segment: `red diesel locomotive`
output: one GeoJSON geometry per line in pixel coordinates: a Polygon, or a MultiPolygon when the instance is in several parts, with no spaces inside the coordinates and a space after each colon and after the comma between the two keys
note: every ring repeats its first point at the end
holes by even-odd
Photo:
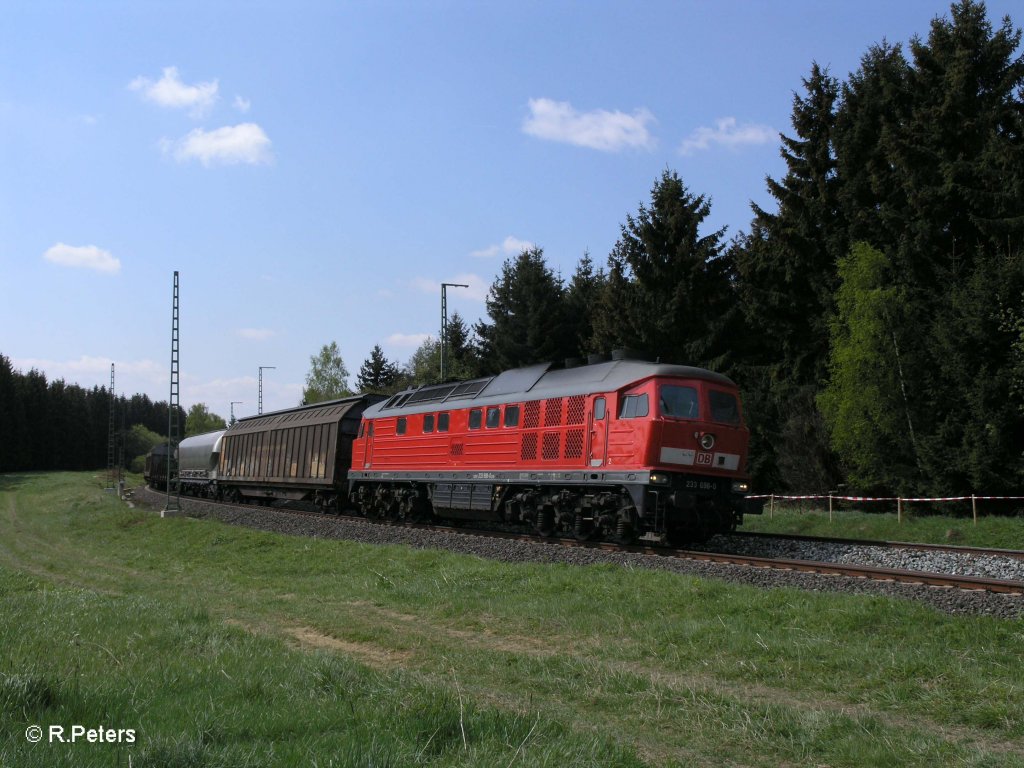
{"type": "Polygon", "coordinates": [[[746,502],[748,429],[744,425],[738,389],[729,378],[701,368],[629,360],[618,360],[555,370],[548,363],[507,371],[494,377],[408,389],[366,409],[352,447],[348,486],[349,500],[370,518],[475,520],[529,527],[542,535],[568,532],[579,537],[664,543],[700,540],[735,528],[745,514],[760,510],[746,502]]]}

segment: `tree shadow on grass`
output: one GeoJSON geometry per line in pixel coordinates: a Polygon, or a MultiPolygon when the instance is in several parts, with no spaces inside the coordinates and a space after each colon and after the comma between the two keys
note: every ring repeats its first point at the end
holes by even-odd
{"type": "Polygon", "coordinates": [[[23,474],[0,474],[0,492],[12,491],[18,488],[28,480],[28,476],[23,474]]]}

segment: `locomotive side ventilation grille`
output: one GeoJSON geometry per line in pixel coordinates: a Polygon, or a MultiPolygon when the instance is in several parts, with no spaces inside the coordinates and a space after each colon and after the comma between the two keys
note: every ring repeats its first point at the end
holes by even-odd
{"type": "Polygon", "coordinates": [[[560,449],[560,433],[556,432],[547,432],[543,434],[543,446],[542,459],[550,461],[559,459],[560,449]]]}
{"type": "Polygon", "coordinates": [[[584,431],[580,429],[570,430],[566,433],[565,451],[565,459],[577,459],[582,458],[583,454],[584,438],[584,431]]]}
{"type": "Polygon", "coordinates": [[[522,435],[521,460],[536,460],[537,450],[537,433],[526,433],[522,435]]]}
{"type": "Polygon", "coordinates": [[[563,398],[553,398],[545,401],[544,426],[547,427],[557,426],[561,425],[563,398]]]}
{"type": "Polygon", "coordinates": [[[540,401],[530,401],[525,404],[524,411],[523,428],[528,429],[537,428],[540,424],[540,401]]]}
{"type": "Polygon", "coordinates": [[[567,418],[566,424],[570,425],[579,425],[585,422],[585,396],[573,396],[568,399],[567,418]]]}

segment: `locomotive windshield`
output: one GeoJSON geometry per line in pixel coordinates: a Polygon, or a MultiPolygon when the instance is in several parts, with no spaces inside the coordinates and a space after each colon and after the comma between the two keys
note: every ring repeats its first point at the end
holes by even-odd
{"type": "Polygon", "coordinates": [[[711,417],[713,421],[731,424],[740,424],[740,418],[738,404],[736,397],[732,393],[714,390],[709,391],[709,400],[711,408],[711,417]]]}
{"type": "Polygon", "coordinates": [[[690,419],[699,417],[699,402],[696,387],[671,384],[662,384],[659,392],[661,412],[663,416],[674,418],[685,418],[690,419]]]}

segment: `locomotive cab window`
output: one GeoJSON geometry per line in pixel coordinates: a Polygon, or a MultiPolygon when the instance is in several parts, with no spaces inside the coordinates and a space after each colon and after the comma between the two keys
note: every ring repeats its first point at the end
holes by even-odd
{"type": "Polygon", "coordinates": [[[504,427],[516,427],[519,423],[519,405],[514,405],[512,406],[506,406],[504,416],[504,427]]]}
{"type": "Polygon", "coordinates": [[[449,413],[442,413],[438,415],[437,428],[439,432],[447,432],[449,429],[449,413]]]}
{"type": "Polygon", "coordinates": [[[697,389],[691,386],[664,384],[659,389],[659,400],[661,415],[669,418],[692,419],[699,418],[699,401],[697,389]]]}
{"type": "Polygon", "coordinates": [[[469,413],[469,429],[473,430],[480,429],[482,422],[482,409],[472,409],[469,413]]]}
{"type": "Polygon", "coordinates": [[[406,433],[407,423],[407,417],[399,417],[397,421],[396,430],[396,435],[403,435],[406,433]]]}
{"type": "Polygon", "coordinates": [[[501,411],[500,407],[488,407],[486,417],[486,428],[496,428],[500,425],[501,411]]]}
{"type": "Polygon", "coordinates": [[[712,420],[718,422],[737,425],[740,423],[740,419],[738,403],[736,398],[732,393],[714,390],[709,391],[709,400],[712,420]]]}
{"type": "Polygon", "coordinates": [[[604,397],[599,397],[594,400],[593,413],[594,420],[601,420],[605,418],[606,412],[606,401],[604,397]]]}
{"type": "Polygon", "coordinates": [[[648,416],[649,412],[648,395],[644,393],[633,395],[626,395],[623,399],[619,416],[620,419],[642,418],[648,416]]]}
{"type": "Polygon", "coordinates": [[[434,430],[434,422],[435,418],[433,414],[424,415],[423,426],[423,433],[432,433],[434,430]]]}

